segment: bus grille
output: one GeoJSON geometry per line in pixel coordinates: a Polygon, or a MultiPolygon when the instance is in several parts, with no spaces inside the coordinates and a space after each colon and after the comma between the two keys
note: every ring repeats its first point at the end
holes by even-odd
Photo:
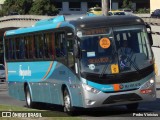
{"type": "Polygon", "coordinates": [[[129,94],[115,95],[109,97],[102,103],[105,104],[110,104],[120,102],[133,101],[138,101],[143,99],[138,95],[134,93],[131,93],[129,94]]]}

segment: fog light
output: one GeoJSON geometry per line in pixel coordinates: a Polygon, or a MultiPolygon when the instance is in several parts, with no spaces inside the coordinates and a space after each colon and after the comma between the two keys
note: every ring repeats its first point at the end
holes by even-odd
{"type": "Polygon", "coordinates": [[[87,105],[93,105],[96,101],[91,100],[87,100],[87,105]]]}

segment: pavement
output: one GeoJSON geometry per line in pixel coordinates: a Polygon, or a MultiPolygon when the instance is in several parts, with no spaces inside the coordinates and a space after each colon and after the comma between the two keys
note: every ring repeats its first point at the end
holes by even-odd
{"type": "Polygon", "coordinates": [[[160,75],[158,76],[156,76],[156,86],[157,90],[160,90],[160,75]]]}

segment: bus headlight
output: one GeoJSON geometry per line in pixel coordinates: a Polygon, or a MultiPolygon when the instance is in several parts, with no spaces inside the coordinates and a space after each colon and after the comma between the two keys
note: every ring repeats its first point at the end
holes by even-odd
{"type": "Polygon", "coordinates": [[[153,88],[155,81],[154,79],[151,79],[148,81],[141,87],[140,92],[140,93],[145,94],[147,94],[153,92],[153,88]]]}
{"type": "Polygon", "coordinates": [[[86,91],[97,94],[97,93],[101,92],[100,91],[88,85],[84,84],[82,84],[82,86],[86,91]]]}
{"type": "Polygon", "coordinates": [[[150,79],[150,80],[143,84],[144,85],[140,88],[143,89],[149,88],[153,86],[155,81],[153,80],[155,79],[150,79]]]}
{"type": "Polygon", "coordinates": [[[153,84],[155,81],[152,79],[150,79],[150,83],[153,84]]]}

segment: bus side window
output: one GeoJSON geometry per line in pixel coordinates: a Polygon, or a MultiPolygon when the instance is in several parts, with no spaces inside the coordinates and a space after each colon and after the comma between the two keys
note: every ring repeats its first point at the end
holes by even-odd
{"type": "Polygon", "coordinates": [[[31,35],[32,36],[28,36],[24,39],[26,39],[26,47],[25,45],[26,49],[26,57],[29,59],[33,59],[34,57],[34,45],[33,36],[31,35]]]}
{"type": "Polygon", "coordinates": [[[6,55],[6,59],[9,60],[13,59],[13,41],[10,39],[6,39],[5,41],[5,45],[6,55]]]}
{"type": "Polygon", "coordinates": [[[54,58],[54,54],[53,47],[54,44],[53,43],[54,41],[52,35],[54,33],[46,33],[44,36],[44,47],[45,57],[48,58],[54,58]]]}
{"type": "Polygon", "coordinates": [[[44,53],[43,48],[44,41],[43,36],[43,34],[39,34],[35,35],[34,46],[35,44],[35,57],[38,58],[43,58],[44,53]]]}
{"type": "Polygon", "coordinates": [[[16,38],[15,41],[16,39],[15,43],[16,41],[15,50],[16,59],[24,59],[25,57],[25,42],[24,38],[16,38]]]}
{"type": "Polygon", "coordinates": [[[68,39],[67,44],[68,58],[68,65],[73,71],[74,69],[74,64],[75,66],[74,61],[73,48],[73,40],[69,40],[68,39]]]}
{"type": "Polygon", "coordinates": [[[56,33],[55,36],[55,47],[56,59],[62,62],[63,63],[67,64],[67,62],[66,55],[67,57],[66,52],[67,51],[66,44],[65,33],[63,32],[59,32],[61,33],[56,33]]]}
{"type": "Polygon", "coordinates": [[[19,55],[20,59],[22,59],[26,58],[26,51],[25,40],[23,39],[24,38],[20,39],[19,49],[20,51],[20,57],[19,55]]]}

